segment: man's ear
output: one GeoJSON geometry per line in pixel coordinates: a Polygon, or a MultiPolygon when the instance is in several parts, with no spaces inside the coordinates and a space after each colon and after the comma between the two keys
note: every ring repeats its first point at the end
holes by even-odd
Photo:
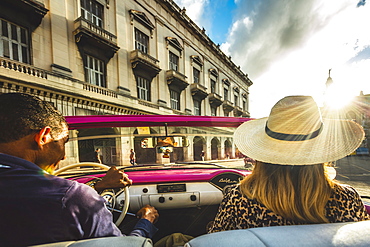
{"type": "Polygon", "coordinates": [[[51,128],[49,127],[44,127],[35,135],[34,139],[38,146],[41,146],[45,144],[50,142],[53,139],[51,135],[51,128]]]}

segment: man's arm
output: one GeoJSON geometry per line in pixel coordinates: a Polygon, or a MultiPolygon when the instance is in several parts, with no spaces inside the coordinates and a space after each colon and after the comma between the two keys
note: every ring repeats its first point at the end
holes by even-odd
{"type": "Polygon", "coordinates": [[[102,191],[106,189],[119,188],[123,188],[132,185],[132,180],[128,178],[127,174],[119,170],[115,167],[113,166],[108,170],[106,174],[101,181],[96,182],[94,186],[95,190],[99,193],[102,191]]]}
{"type": "Polygon", "coordinates": [[[159,215],[156,209],[150,205],[146,205],[138,211],[136,215],[140,218],[140,219],[135,226],[133,230],[129,235],[132,236],[140,236],[150,238],[154,237],[152,236],[159,230],[153,224],[157,222],[159,215]]]}
{"type": "Polygon", "coordinates": [[[121,232],[115,225],[112,220],[112,215],[105,206],[105,200],[90,187],[84,184],[74,182],[66,194],[63,199],[64,208],[63,217],[65,218],[65,222],[69,225],[69,230],[71,235],[68,239],[79,239],[114,236],[122,236],[121,232]]]}
{"type": "MultiPolygon", "coordinates": [[[[76,182],[71,188],[64,199],[65,207],[66,205],[65,215],[70,226],[70,230],[74,232],[74,238],[76,239],[100,237],[115,236],[122,236],[121,232],[115,225],[112,220],[112,215],[105,206],[104,199],[88,186],[83,184],[79,184],[76,182]]],[[[130,233],[129,236],[140,236],[150,238],[159,230],[153,225],[158,219],[159,215],[156,209],[152,206],[146,205],[137,212],[137,217],[140,219],[130,233]]]]}

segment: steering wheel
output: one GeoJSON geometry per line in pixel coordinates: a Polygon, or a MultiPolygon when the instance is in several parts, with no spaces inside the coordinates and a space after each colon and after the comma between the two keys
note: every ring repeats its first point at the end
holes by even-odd
{"type": "MultiPolygon", "coordinates": [[[[57,175],[61,174],[61,173],[74,168],[79,167],[89,166],[98,167],[106,171],[110,169],[110,167],[106,165],[98,163],[90,162],[80,162],[82,163],[73,164],[63,167],[55,171],[54,171],[53,175],[57,176],[57,175]]],[[[128,188],[123,188],[122,190],[124,191],[125,199],[122,210],[118,218],[115,222],[115,225],[118,226],[121,224],[128,210],[130,197],[129,196],[129,192],[128,188]]],[[[117,197],[119,193],[114,193],[113,196],[110,192],[108,196],[112,196],[112,201],[117,201],[117,197]]],[[[104,192],[105,194],[104,190],[103,192],[99,194],[104,198],[104,192]]],[[[111,204],[114,205],[114,203],[111,204]]]]}

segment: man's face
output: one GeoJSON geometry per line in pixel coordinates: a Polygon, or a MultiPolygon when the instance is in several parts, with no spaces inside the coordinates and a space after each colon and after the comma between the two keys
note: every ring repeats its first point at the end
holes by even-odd
{"type": "Polygon", "coordinates": [[[62,132],[57,135],[50,135],[52,136],[52,140],[47,143],[44,148],[41,155],[39,160],[40,164],[37,165],[42,165],[43,169],[47,171],[48,172],[53,172],[56,168],[60,162],[60,161],[65,159],[65,144],[68,142],[69,138],[68,130],[67,126],[64,126],[62,132]]]}

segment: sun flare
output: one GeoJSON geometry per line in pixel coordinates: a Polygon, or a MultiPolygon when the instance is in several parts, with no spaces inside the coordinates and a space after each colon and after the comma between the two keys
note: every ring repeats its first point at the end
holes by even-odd
{"type": "Polygon", "coordinates": [[[355,96],[349,95],[349,94],[347,89],[343,87],[339,87],[335,85],[331,85],[331,86],[327,88],[324,98],[324,105],[332,109],[339,109],[343,108],[349,104],[350,104],[354,97],[355,96]]]}

